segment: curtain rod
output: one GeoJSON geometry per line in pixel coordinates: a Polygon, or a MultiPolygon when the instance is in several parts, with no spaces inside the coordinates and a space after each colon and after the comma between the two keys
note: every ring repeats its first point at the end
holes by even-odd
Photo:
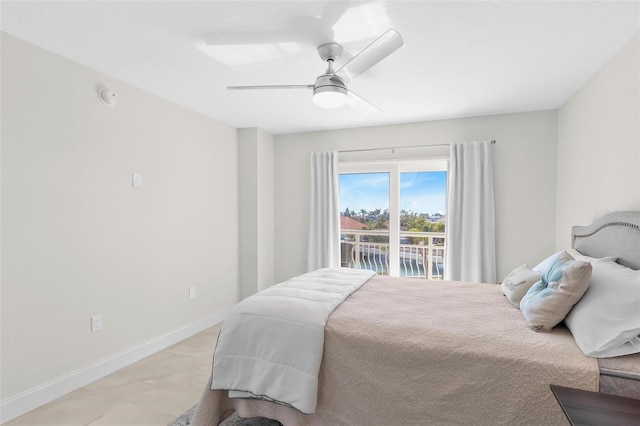
{"type": "MultiPolygon", "coordinates": [[[[401,149],[414,148],[424,148],[441,147],[450,146],[450,142],[445,144],[429,145],[407,146],[392,147],[380,148],[360,149],[350,150],[339,150],[338,153],[366,152],[370,151],[389,150],[401,149]]],[[[496,139],[490,141],[491,144],[496,144],[496,139]]]]}

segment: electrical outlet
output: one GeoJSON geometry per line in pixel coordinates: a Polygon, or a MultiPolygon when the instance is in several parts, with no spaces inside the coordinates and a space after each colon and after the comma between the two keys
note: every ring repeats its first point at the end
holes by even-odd
{"type": "Polygon", "coordinates": [[[196,296],[196,288],[195,286],[191,286],[189,289],[189,299],[194,299],[196,296]]]}
{"type": "Polygon", "coordinates": [[[91,317],[91,332],[96,332],[102,329],[102,316],[100,315],[96,315],[91,317]]]}

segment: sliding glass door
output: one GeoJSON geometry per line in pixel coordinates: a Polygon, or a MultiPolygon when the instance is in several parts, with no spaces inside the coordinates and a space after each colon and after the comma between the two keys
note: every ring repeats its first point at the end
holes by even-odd
{"type": "Polygon", "coordinates": [[[446,161],[427,162],[340,164],[340,193],[342,266],[372,270],[384,275],[437,279],[442,279],[443,269],[446,192],[446,161]]]}
{"type": "Polygon", "coordinates": [[[364,269],[373,270],[382,275],[389,275],[389,240],[390,219],[389,208],[390,172],[372,172],[370,173],[346,173],[340,175],[341,243],[342,266],[348,266],[358,269],[364,269]]]}
{"type": "Polygon", "coordinates": [[[400,276],[434,279],[442,279],[444,268],[444,242],[446,198],[446,171],[411,171],[409,172],[400,172],[400,246],[399,250],[400,276]]]}

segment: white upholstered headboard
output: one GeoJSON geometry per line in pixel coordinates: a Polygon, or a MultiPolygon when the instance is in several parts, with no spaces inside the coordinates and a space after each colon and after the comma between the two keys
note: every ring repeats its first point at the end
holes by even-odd
{"type": "Polygon", "coordinates": [[[572,247],[585,255],[596,257],[614,256],[618,258],[618,263],[636,270],[640,270],[640,211],[619,211],[607,214],[597,219],[590,226],[572,226],[572,247]]]}

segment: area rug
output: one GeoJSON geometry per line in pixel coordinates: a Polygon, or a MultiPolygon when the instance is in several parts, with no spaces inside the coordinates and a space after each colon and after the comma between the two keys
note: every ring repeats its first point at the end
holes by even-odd
{"type": "MultiPolygon", "coordinates": [[[[274,420],[261,417],[247,418],[241,418],[235,413],[234,413],[219,425],[222,426],[283,426],[280,422],[274,420]]],[[[197,406],[193,406],[188,410],[169,424],[168,426],[188,426],[197,406]]]]}

